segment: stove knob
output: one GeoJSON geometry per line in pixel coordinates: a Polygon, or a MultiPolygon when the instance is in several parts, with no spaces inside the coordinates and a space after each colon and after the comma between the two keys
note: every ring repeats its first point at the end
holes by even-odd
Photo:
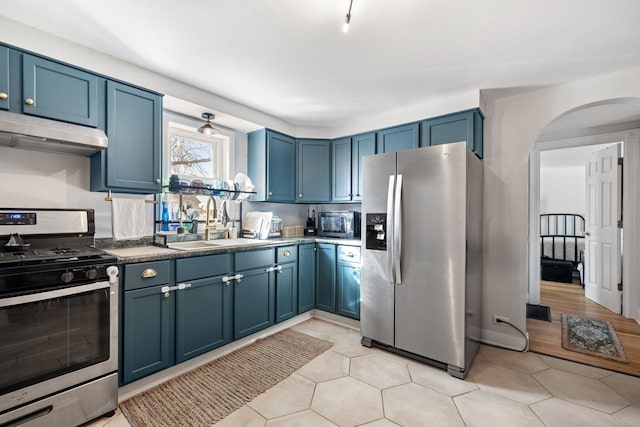
{"type": "Polygon", "coordinates": [[[67,283],[71,282],[73,280],[74,276],[73,272],[69,271],[66,271],[60,274],[60,278],[62,282],[67,283]]]}
{"type": "Polygon", "coordinates": [[[86,278],[92,280],[96,279],[96,278],[98,275],[98,270],[94,268],[91,268],[87,270],[86,269],[85,274],[86,278]]]}

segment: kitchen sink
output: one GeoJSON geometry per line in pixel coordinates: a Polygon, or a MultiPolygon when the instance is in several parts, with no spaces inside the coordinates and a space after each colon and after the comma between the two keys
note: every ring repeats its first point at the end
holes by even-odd
{"type": "Polygon", "coordinates": [[[183,242],[179,242],[171,243],[167,245],[170,249],[185,250],[202,250],[211,249],[216,246],[219,246],[215,243],[210,241],[187,241],[183,242]]]}
{"type": "Polygon", "coordinates": [[[215,247],[230,247],[254,245],[260,245],[269,244],[270,242],[266,240],[261,240],[240,238],[238,239],[221,239],[205,241],[204,240],[168,243],[168,248],[172,249],[189,251],[190,250],[204,250],[211,249],[215,247]]]}

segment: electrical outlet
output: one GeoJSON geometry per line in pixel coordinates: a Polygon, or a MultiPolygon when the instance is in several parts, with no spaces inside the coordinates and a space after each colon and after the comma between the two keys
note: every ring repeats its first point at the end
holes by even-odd
{"type": "Polygon", "coordinates": [[[493,318],[493,323],[495,324],[503,322],[509,322],[509,318],[502,316],[494,315],[493,318]]]}

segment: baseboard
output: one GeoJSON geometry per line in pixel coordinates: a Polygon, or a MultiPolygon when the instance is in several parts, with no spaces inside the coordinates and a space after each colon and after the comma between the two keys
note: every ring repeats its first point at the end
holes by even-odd
{"type": "Polygon", "coordinates": [[[338,315],[328,312],[322,310],[314,309],[313,312],[313,317],[333,323],[359,331],[360,329],[360,321],[350,318],[338,315]]]}
{"type": "MultiPolygon", "coordinates": [[[[522,351],[524,344],[524,338],[514,330],[512,331],[518,335],[514,335],[509,333],[498,332],[493,330],[483,329],[481,343],[517,351],[522,351]]],[[[526,350],[528,351],[529,336],[528,332],[524,332],[527,338],[527,346],[526,350]]],[[[503,325],[507,327],[511,329],[508,325],[503,325]]]]}

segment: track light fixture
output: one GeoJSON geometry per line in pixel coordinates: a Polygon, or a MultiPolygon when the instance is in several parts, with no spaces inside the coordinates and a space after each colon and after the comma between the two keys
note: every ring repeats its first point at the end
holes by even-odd
{"type": "Polygon", "coordinates": [[[198,132],[203,134],[207,136],[210,136],[221,133],[218,129],[212,126],[211,121],[215,119],[215,115],[213,113],[209,113],[205,112],[206,113],[202,113],[201,117],[207,121],[201,126],[197,130],[198,132]]]}
{"type": "Polygon", "coordinates": [[[343,32],[348,32],[349,28],[350,21],[351,17],[351,12],[353,1],[354,0],[350,0],[350,5],[348,11],[346,15],[344,24],[343,25],[343,32]]]}

